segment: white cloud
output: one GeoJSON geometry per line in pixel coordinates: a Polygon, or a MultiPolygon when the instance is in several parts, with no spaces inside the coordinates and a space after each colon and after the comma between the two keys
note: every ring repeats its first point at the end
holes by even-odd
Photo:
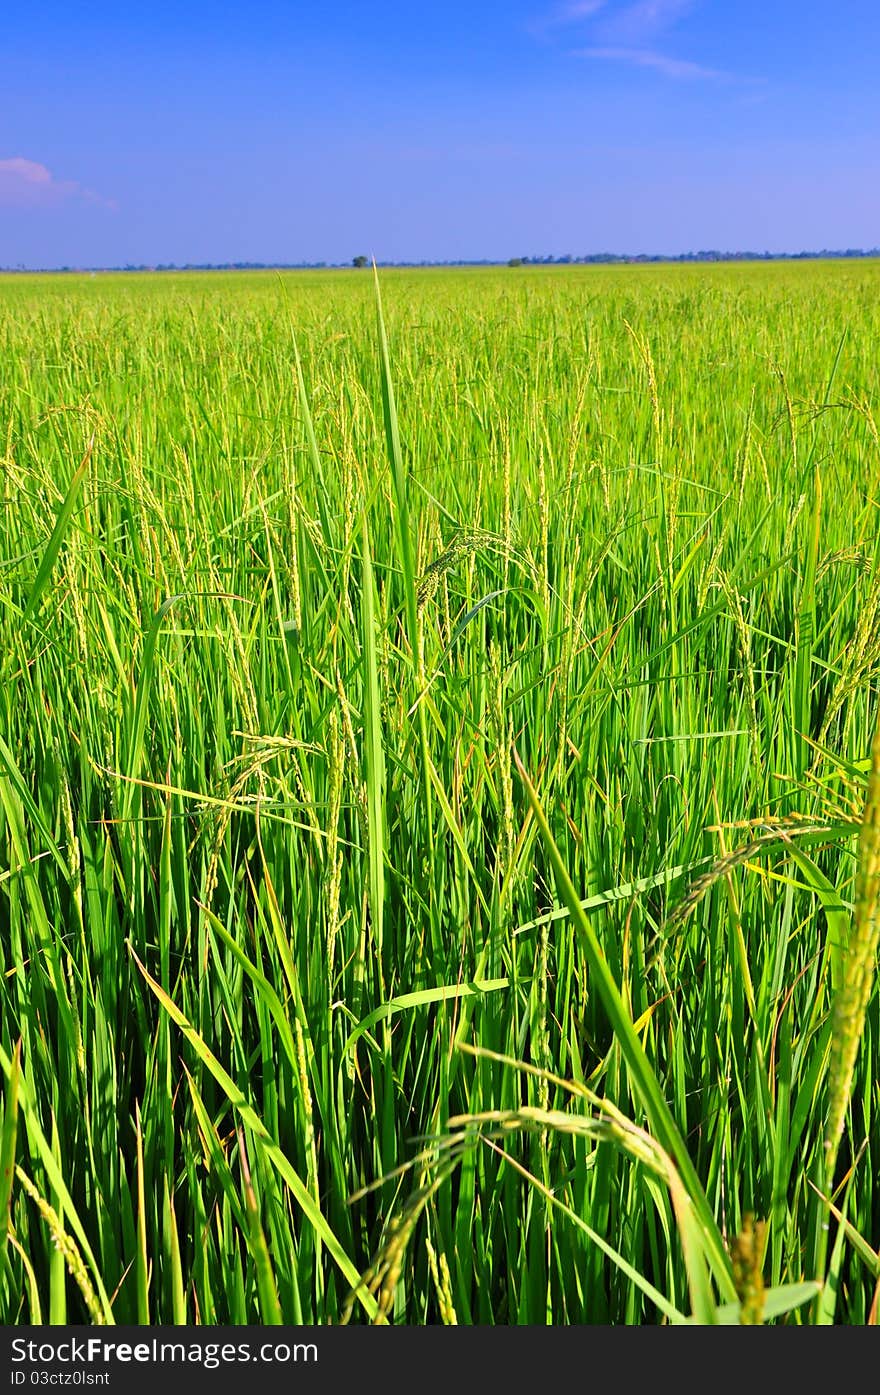
{"type": "Polygon", "coordinates": [[[0,206],[15,208],[52,208],[74,201],[115,208],[115,204],[72,180],[60,180],[43,164],[20,157],[0,159],[0,206]]]}
{"type": "Polygon", "coordinates": [[[734,80],[730,74],[686,60],[680,59],[651,50],[624,46],[597,46],[575,50],[575,56],[627,63],[634,66],[652,69],[671,79],[682,80],[692,80],[699,79],[725,82],[734,80]]]}
{"type": "Polygon", "coordinates": [[[693,8],[693,0],[636,0],[636,2],[622,7],[614,12],[603,25],[603,34],[611,41],[613,36],[621,44],[636,45],[645,43],[673,27],[693,8]]]}
{"type": "Polygon", "coordinates": [[[571,0],[571,3],[562,4],[556,10],[553,17],[556,22],[565,23],[592,17],[605,7],[607,0],[571,0]]]}
{"type": "Polygon", "coordinates": [[[561,0],[539,20],[539,27],[543,29],[596,20],[599,34],[604,43],[638,43],[652,38],[673,26],[692,8],[694,0],[632,0],[624,5],[611,0],[561,0]]]}
{"type": "Polygon", "coordinates": [[[607,7],[608,0],[561,0],[557,4],[530,21],[527,27],[533,36],[545,43],[567,27],[592,21],[607,7]]]}

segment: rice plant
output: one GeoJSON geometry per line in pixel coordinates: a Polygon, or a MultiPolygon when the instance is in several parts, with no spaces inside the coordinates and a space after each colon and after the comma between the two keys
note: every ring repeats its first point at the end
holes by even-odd
{"type": "Polygon", "coordinates": [[[878,265],[864,262],[386,272],[380,286],[348,273],[10,276],[0,281],[0,951],[0,1317],[4,1322],[509,1324],[876,1321],[879,1283],[876,876],[878,618],[878,265]]]}

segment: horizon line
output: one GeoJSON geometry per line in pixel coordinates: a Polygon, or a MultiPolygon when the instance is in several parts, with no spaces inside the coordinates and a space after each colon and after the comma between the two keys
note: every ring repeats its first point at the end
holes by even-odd
{"type": "Polygon", "coordinates": [[[880,258],[880,246],[868,249],[859,248],[764,252],[751,250],[723,251],[712,249],[675,253],[643,253],[604,252],[579,255],[533,255],[473,258],[379,260],[361,255],[344,261],[302,260],[288,262],[237,260],[205,262],[172,262],[78,265],[67,264],[27,268],[23,264],[0,266],[0,275],[143,273],[191,271],[272,270],[355,270],[369,268],[374,262],[377,267],[409,269],[440,267],[507,267],[665,263],[712,263],[753,261],[834,260],[880,258]]]}

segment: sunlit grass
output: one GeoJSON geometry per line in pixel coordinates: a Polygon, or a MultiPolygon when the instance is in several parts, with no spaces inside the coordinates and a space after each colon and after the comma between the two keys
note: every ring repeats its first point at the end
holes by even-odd
{"type": "Polygon", "coordinates": [[[381,317],[369,273],[9,277],[0,282],[0,666],[0,1062],[5,1083],[0,1166],[0,1316],[4,1321],[525,1323],[874,1320],[879,1273],[874,844],[860,830],[875,722],[880,620],[877,265],[820,265],[383,273],[381,317]]]}

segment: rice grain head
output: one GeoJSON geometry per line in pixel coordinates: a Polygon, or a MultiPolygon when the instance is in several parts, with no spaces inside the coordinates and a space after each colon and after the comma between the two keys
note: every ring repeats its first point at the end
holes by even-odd
{"type": "Polygon", "coordinates": [[[859,840],[854,920],[845,956],[843,982],[832,1006],[832,1035],[829,1083],[829,1107],[825,1141],[827,1176],[832,1179],[845,1122],[857,1059],[873,982],[880,927],[880,723],[878,719],[872,746],[871,763],[859,840]]]}

